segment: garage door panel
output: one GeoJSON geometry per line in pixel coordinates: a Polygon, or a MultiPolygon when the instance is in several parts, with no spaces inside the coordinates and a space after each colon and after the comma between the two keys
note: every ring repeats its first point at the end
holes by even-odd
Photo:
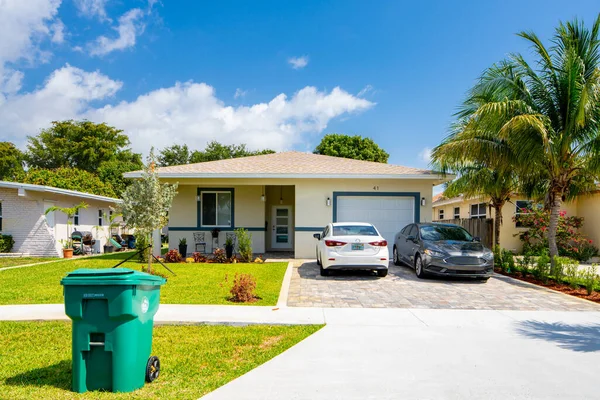
{"type": "MultiPolygon", "coordinates": [[[[378,229],[381,234],[389,243],[393,243],[394,236],[398,231],[406,225],[414,222],[414,211],[415,201],[413,197],[399,196],[338,196],[337,201],[336,222],[367,222],[373,224],[378,229]]],[[[392,248],[390,245],[390,253],[392,248]]]]}

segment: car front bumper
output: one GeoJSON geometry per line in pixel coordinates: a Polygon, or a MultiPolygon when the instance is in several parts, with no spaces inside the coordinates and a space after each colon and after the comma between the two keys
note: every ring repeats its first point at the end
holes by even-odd
{"type": "Polygon", "coordinates": [[[423,261],[424,270],[429,274],[443,276],[452,276],[472,278],[486,278],[493,275],[493,260],[486,261],[483,263],[476,265],[469,265],[448,263],[445,259],[428,256],[426,255],[423,261]]]}

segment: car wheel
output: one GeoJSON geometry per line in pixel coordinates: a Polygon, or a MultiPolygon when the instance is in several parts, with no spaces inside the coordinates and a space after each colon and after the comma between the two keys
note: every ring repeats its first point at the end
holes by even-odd
{"type": "Polygon", "coordinates": [[[321,266],[322,264],[322,263],[319,258],[318,250],[317,250],[316,254],[317,262],[316,260],[317,264],[317,265],[321,266]]]}
{"type": "Polygon", "coordinates": [[[421,279],[425,278],[426,276],[426,274],[424,270],[422,260],[420,256],[416,254],[415,259],[415,272],[417,277],[421,279]]]}
{"type": "Polygon", "coordinates": [[[397,248],[398,247],[394,246],[393,251],[393,259],[394,265],[398,266],[401,265],[401,262],[400,262],[398,253],[397,248]]]}
{"type": "Polygon", "coordinates": [[[328,276],[330,275],[330,271],[326,269],[325,270],[321,264],[320,269],[320,275],[323,276],[328,276]]]}
{"type": "Polygon", "coordinates": [[[380,277],[386,277],[388,274],[388,270],[386,269],[384,270],[377,270],[377,276],[380,277]]]}

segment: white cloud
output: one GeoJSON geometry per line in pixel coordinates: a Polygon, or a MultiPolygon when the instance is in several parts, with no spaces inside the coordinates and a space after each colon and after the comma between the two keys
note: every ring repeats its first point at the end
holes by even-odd
{"type": "Polygon", "coordinates": [[[50,27],[52,34],[51,41],[54,43],[58,44],[62,44],[64,41],[64,31],[65,27],[64,23],[60,20],[57,20],[56,22],[52,24],[51,29],[50,27]]]}
{"type": "Polygon", "coordinates": [[[359,91],[357,95],[358,97],[362,97],[368,93],[374,90],[373,86],[369,84],[367,84],[363,89],[359,91]]]}
{"type": "Polygon", "coordinates": [[[94,17],[98,17],[102,21],[110,21],[107,15],[106,10],[106,6],[107,0],[75,0],[74,2],[76,7],[80,14],[90,18],[94,17]]]}
{"type": "Polygon", "coordinates": [[[301,69],[307,66],[309,61],[309,57],[307,56],[302,56],[300,57],[292,57],[288,59],[288,63],[292,66],[293,69],[301,69]]]}
{"type": "Polygon", "coordinates": [[[0,105],[0,123],[3,127],[3,137],[23,147],[27,135],[35,135],[39,130],[48,126],[51,121],[71,118],[105,122],[124,130],[130,136],[134,150],[146,153],[152,145],[159,148],[175,143],[189,143],[192,147],[199,148],[212,139],[227,143],[245,143],[251,148],[272,148],[276,150],[289,149],[302,141],[305,135],[322,132],[333,118],[370,109],[374,103],[356,97],[339,88],[335,88],[329,92],[320,91],[313,87],[305,87],[290,97],[280,94],[268,102],[245,106],[230,107],[216,97],[214,88],[204,83],[178,83],[173,86],[152,91],[130,102],[123,101],[117,104],[97,107],[98,102],[104,103],[120,89],[123,84],[97,72],[92,73],[67,65],[52,74],[41,88],[30,93],[9,96],[0,105]]]}
{"type": "Polygon", "coordinates": [[[432,149],[428,147],[426,147],[422,149],[418,156],[420,160],[428,164],[431,162],[431,157],[432,149]]]}
{"type": "Polygon", "coordinates": [[[102,56],[116,50],[123,50],[134,46],[136,42],[136,37],[140,35],[144,29],[144,24],[139,21],[143,16],[144,14],[142,10],[138,8],[135,8],[122,15],[119,19],[117,28],[113,28],[119,35],[115,38],[109,38],[105,36],[101,36],[96,39],[96,41],[90,44],[90,51],[91,55],[95,55],[102,56]]]}
{"type": "Polygon", "coordinates": [[[30,63],[47,60],[49,56],[47,52],[42,51],[39,46],[41,42],[51,36],[52,32],[51,26],[57,14],[60,0],[1,0],[0,5],[0,51],[0,101],[2,101],[2,93],[14,93],[20,89],[23,74],[15,69],[15,64],[24,61],[30,63]]]}
{"type": "Polygon", "coordinates": [[[239,97],[244,97],[247,93],[247,91],[240,89],[242,88],[237,88],[234,95],[234,99],[241,98],[239,97]]]}

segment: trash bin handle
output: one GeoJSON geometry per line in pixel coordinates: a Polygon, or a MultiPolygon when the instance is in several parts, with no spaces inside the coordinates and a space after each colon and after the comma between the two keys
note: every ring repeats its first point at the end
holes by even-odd
{"type": "Polygon", "coordinates": [[[89,345],[92,346],[104,346],[105,344],[105,342],[90,342],[89,345]]]}

